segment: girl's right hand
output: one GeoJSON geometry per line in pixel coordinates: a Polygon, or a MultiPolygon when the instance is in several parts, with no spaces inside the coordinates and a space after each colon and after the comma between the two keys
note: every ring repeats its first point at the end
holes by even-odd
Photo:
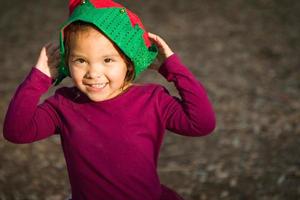
{"type": "Polygon", "coordinates": [[[148,33],[148,35],[150,39],[158,48],[158,54],[157,61],[152,64],[149,68],[151,69],[158,70],[162,63],[169,57],[174,54],[174,53],[168,45],[161,37],[157,35],[152,33],[148,33]]]}
{"type": "Polygon", "coordinates": [[[49,77],[53,79],[56,79],[58,75],[58,67],[60,60],[59,47],[60,46],[54,43],[47,43],[42,49],[40,53],[40,55],[37,62],[36,67],[38,69],[42,72],[49,77]]]}

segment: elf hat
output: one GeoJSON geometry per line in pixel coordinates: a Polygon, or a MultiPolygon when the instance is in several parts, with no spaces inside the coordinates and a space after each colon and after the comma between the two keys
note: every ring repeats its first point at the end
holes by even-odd
{"type": "Polygon", "coordinates": [[[65,58],[66,54],[64,46],[64,31],[67,26],[76,21],[81,21],[93,24],[100,30],[112,41],[118,46],[121,50],[133,63],[135,70],[135,78],[151,64],[157,55],[157,47],[151,43],[147,33],[141,21],[136,14],[135,14],[121,5],[111,0],[69,0],[69,7],[70,15],[68,19],[62,26],[60,33],[60,49],[61,61],[58,69],[59,73],[58,77],[55,82],[57,86],[65,77],[70,76],[69,70],[67,65],[65,62],[65,58]]]}

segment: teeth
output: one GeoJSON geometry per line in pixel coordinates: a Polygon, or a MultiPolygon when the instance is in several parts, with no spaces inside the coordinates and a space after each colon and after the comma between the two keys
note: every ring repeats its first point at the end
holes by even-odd
{"type": "Polygon", "coordinates": [[[91,86],[95,88],[104,88],[105,87],[107,83],[100,83],[98,84],[92,84],[91,86]]]}

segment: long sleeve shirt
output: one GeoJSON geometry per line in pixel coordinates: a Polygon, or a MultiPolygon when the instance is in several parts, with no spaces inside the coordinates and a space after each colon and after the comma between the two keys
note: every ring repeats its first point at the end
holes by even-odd
{"type": "Polygon", "coordinates": [[[117,199],[127,200],[157,200],[162,199],[166,200],[181,199],[176,193],[160,184],[157,169],[157,164],[160,148],[166,129],[185,136],[202,136],[211,133],[215,126],[215,116],[210,102],[203,86],[181,62],[175,53],[164,62],[158,71],[168,80],[175,84],[181,98],[173,97],[163,86],[156,84],[133,85],[125,92],[118,96],[108,100],[97,102],[92,101],[75,87],[64,87],[57,89],[54,95],[39,104],[40,97],[51,87],[52,79],[33,67],[31,72],[17,90],[10,104],[6,115],[3,134],[6,139],[15,143],[29,143],[43,139],[55,134],[60,134],[72,191],[72,199],[77,200],[117,199]]]}

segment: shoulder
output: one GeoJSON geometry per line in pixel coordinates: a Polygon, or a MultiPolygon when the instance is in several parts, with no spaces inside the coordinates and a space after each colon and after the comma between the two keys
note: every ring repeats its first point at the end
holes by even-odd
{"type": "Polygon", "coordinates": [[[130,94],[132,94],[131,98],[135,99],[135,102],[138,99],[143,102],[147,102],[149,103],[151,102],[157,104],[157,103],[160,104],[160,102],[169,99],[171,96],[168,90],[162,85],[154,83],[145,83],[147,84],[138,85],[140,84],[135,85],[134,90],[135,91],[130,94]]]}
{"type": "Polygon", "coordinates": [[[57,89],[56,88],[55,95],[66,96],[71,96],[75,94],[77,90],[75,87],[61,87],[57,89]]]}
{"type": "Polygon", "coordinates": [[[158,94],[162,92],[164,92],[169,93],[167,89],[162,85],[154,83],[148,83],[144,84],[137,84],[135,85],[136,91],[137,92],[143,94],[153,95],[158,94]]]}
{"type": "Polygon", "coordinates": [[[67,98],[71,98],[76,96],[76,91],[78,90],[74,87],[61,87],[57,89],[56,90],[54,96],[58,97],[62,98],[60,97],[67,98]]]}
{"type": "Polygon", "coordinates": [[[55,94],[47,99],[47,102],[54,104],[60,104],[64,102],[64,103],[68,101],[76,99],[76,97],[78,94],[78,90],[74,87],[62,87],[55,90],[55,94]]]}

